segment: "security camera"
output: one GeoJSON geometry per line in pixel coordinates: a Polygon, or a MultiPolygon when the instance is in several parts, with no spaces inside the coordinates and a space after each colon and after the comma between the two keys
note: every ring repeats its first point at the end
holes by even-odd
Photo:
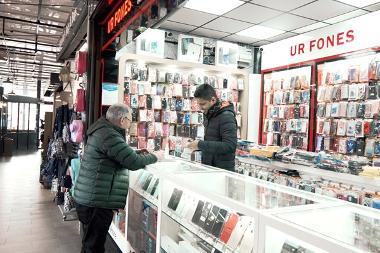
{"type": "Polygon", "coordinates": [[[263,52],[263,48],[260,48],[260,52],[263,52]]]}

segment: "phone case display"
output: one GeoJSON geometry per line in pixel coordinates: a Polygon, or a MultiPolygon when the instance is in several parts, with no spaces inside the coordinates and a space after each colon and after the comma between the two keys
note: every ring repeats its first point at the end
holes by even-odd
{"type": "Polygon", "coordinates": [[[286,207],[291,207],[316,204],[317,199],[306,198],[282,191],[278,188],[264,184],[248,182],[244,179],[232,174],[222,173],[207,173],[185,174],[178,175],[178,180],[185,180],[192,183],[193,187],[227,198],[225,204],[219,203],[206,195],[200,195],[183,187],[181,183],[175,183],[170,180],[163,185],[162,206],[163,213],[161,224],[161,248],[166,252],[188,252],[186,251],[174,251],[181,249],[182,244],[194,246],[193,252],[256,252],[257,234],[257,222],[254,217],[235,209],[235,205],[227,200],[240,203],[255,210],[269,210],[286,207]],[[211,178],[213,183],[204,184],[210,182],[211,178]]]}
{"type": "Polygon", "coordinates": [[[311,210],[292,211],[287,213],[275,214],[278,218],[302,227],[308,230],[330,238],[335,241],[348,245],[356,249],[350,252],[370,252],[376,253],[380,252],[380,213],[376,210],[364,209],[351,206],[336,206],[338,207],[318,208],[311,210]],[[330,225],[334,223],[334,227],[330,225]]]}
{"type": "MultiPolygon", "coordinates": [[[[310,96],[311,92],[310,87],[311,67],[300,68],[275,72],[264,75],[264,80],[263,127],[262,140],[263,144],[282,146],[292,146],[290,147],[306,150],[308,147],[308,137],[310,106],[310,96]]],[[[336,113],[336,107],[329,109],[336,113]]]]}
{"type": "MultiPolygon", "coordinates": [[[[157,228],[157,207],[150,202],[145,199],[135,191],[131,190],[129,191],[128,214],[128,222],[127,237],[128,241],[133,249],[138,252],[146,252],[152,253],[156,252],[157,228]]],[[[148,177],[146,182],[151,182],[153,177],[149,178],[148,177]]]]}
{"type": "Polygon", "coordinates": [[[331,62],[318,65],[318,81],[317,110],[316,114],[317,118],[316,135],[316,151],[322,151],[324,150],[340,154],[354,156],[365,156],[371,158],[378,155],[375,151],[375,144],[379,136],[380,121],[378,121],[380,97],[380,85],[377,80],[376,74],[371,74],[371,70],[373,62],[378,56],[369,56],[331,62]]]}
{"type": "Polygon", "coordinates": [[[224,74],[212,74],[208,75],[182,70],[173,71],[156,65],[143,65],[135,63],[126,63],[126,73],[124,79],[124,102],[128,102],[133,109],[132,119],[134,123],[138,123],[137,130],[135,124],[133,130],[129,134],[133,137],[132,140],[138,139],[137,148],[145,148],[158,150],[168,146],[170,153],[177,156],[181,156],[188,141],[196,139],[202,139],[204,135],[204,115],[200,110],[194,98],[194,93],[196,85],[206,83],[214,86],[219,93],[223,96],[222,100],[233,102],[237,113],[238,124],[241,124],[241,115],[238,107],[239,101],[239,92],[238,88],[244,88],[243,81],[239,76],[224,74]]]}

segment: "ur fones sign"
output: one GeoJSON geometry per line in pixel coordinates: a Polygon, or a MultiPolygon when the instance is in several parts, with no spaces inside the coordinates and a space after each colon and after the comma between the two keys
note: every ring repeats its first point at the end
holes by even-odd
{"type": "Polygon", "coordinates": [[[118,8],[107,22],[107,32],[108,34],[112,32],[115,28],[127,15],[131,10],[132,8],[132,0],[125,0],[122,5],[118,8]]]}
{"type": "Polygon", "coordinates": [[[380,19],[380,11],[376,11],[368,14],[357,17],[353,19],[331,25],[303,34],[263,46],[262,59],[262,70],[266,70],[284,67],[290,65],[343,54],[372,48],[376,48],[380,46],[380,33],[375,29],[380,19]]]}
{"type": "Polygon", "coordinates": [[[327,48],[336,47],[343,45],[347,43],[353,42],[355,38],[354,33],[354,29],[353,31],[352,29],[345,32],[340,32],[336,34],[329,35],[326,37],[321,37],[317,39],[313,39],[305,43],[299,43],[298,45],[294,45],[290,46],[290,55],[293,56],[303,54],[308,52],[312,52],[315,50],[322,50],[327,48]]]}

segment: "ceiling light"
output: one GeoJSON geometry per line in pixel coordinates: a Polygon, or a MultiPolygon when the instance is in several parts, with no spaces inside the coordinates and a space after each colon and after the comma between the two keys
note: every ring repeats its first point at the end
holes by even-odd
{"type": "Polygon", "coordinates": [[[257,25],[256,25],[244,30],[237,33],[237,35],[253,38],[258,39],[265,39],[276,36],[280,34],[285,33],[285,31],[280,30],[263,26],[257,25]]]}
{"type": "Polygon", "coordinates": [[[330,25],[322,22],[318,22],[307,26],[306,26],[299,28],[291,32],[299,33],[303,33],[321,28],[330,25]]]}
{"type": "Polygon", "coordinates": [[[208,0],[206,1],[202,0],[189,0],[185,5],[185,7],[191,9],[217,15],[222,15],[230,11],[243,4],[245,2],[238,0],[208,0]]]}
{"type": "Polygon", "coordinates": [[[369,6],[367,5],[372,5],[372,4],[380,2],[380,1],[376,0],[359,0],[361,1],[355,0],[337,0],[339,1],[343,3],[344,3],[361,8],[362,7],[369,6]]]}
{"type": "Polygon", "coordinates": [[[3,84],[12,84],[12,82],[9,77],[8,77],[6,81],[3,82],[3,84]]]}

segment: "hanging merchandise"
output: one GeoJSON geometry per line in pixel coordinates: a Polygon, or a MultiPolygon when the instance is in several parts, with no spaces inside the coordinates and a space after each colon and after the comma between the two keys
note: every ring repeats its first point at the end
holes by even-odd
{"type": "Polygon", "coordinates": [[[77,89],[76,98],[76,112],[83,112],[85,111],[86,103],[85,96],[86,98],[86,93],[85,89],[81,88],[79,89],[77,89]]]}
{"type": "Polygon", "coordinates": [[[71,124],[70,123],[71,140],[75,143],[79,143],[83,142],[84,130],[83,124],[82,120],[73,120],[71,124]]]}

